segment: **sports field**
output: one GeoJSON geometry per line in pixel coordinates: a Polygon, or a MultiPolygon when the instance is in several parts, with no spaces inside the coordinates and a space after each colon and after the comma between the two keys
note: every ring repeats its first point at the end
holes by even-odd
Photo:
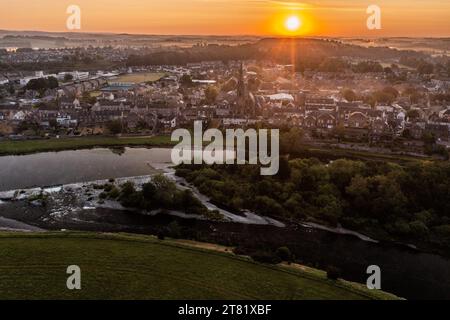
{"type": "Polygon", "coordinates": [[[137,73],[127,74],[121,75],[116,78],[113,79],[112,82],[123,83],[140,83],[153,82],[158,80],[165,76],[167,74],[160,72],[146,72],[142,73],[137,73]]]}

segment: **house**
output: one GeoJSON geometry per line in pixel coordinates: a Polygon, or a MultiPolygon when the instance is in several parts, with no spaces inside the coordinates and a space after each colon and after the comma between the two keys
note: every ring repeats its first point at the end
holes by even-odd
{"type": "Polygon", "coordinates": [[[326,111],[320,111],[317,116],[317,122],[316,126],[317,128],[326,129],[333,129],[336,125],[336,118],[334,114],[334,112],[326,111]]]}
{"type": "Polygon", "coordinates": [[[439,140],[442,141],[450,141],[450,123],[427,123],[425,127],[425,131],[430,132],[439,140]]]}
{"type": "Polygon", "coordinates": [[[373,138],[374,137],[378,137],[391,133],[390,127],[386,120],[379,118],[374,120],[370,123],[370,132],[373,138]]]}
{"type": "Polygon", "coordinates": [[[367,128],[368,126],[368,118],[364,113],[357,111],[358,112],[354,112],[349,115],[348,120],[346,124],[346,127],[351,128],[367,128]]]}
{"type": "Polygon", "coordinates": [[[417,140],[422,139],[423,135],[425,130],[426,124],[425,122],[415,122],[413,123],[407,123],[406,126],[405,130],[408,130],[411,137],[412,138],[417,140]]]}
{"type": "Polygon", "coordinates": [[[320,109],[335,110],[336,106],[335,100],[334,99],[326,98],[307,98],[305,102],[305,109],[308,110],[318,110],[320,109]]]}
{"type": "Polygon", "coordinates": [[[72,119],[70,115],[60,114],[56,119],[57,124],[62,127],[76,127],[78,122],[76,119],[72,119]]]}
{"type": "Polygon", "coordinates": [[[23,111],[19,111],[17,112],[13,115],[12,120],[17,121],[24,121],[26,117],[26,113],[23,111]]]}

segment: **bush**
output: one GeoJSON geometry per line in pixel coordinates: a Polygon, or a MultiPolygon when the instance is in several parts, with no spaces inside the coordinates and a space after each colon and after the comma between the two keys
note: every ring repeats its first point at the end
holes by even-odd
{"type": "Polygon", "coordinates": [[[125,182],[121,187],[121,197],[127,197],[135,193],[136,192],[135,187],[133,182],[125,182]]]}
{"type": "Polygon", "coordinates": [[[411,233],[415,236],[416,236],[420,238],[424,237],[429,234],[429,230],[427,227],[423,222],[417,220],[415,221],[414,221],[409,224],[410,230],[411,233]]]}
{"type": "Polygon", "coordinates": [[[341,276],[341,270],[336,267],[332,266],[328,266],[326,270],[327,274],[327,278],[331,280],[338,280],[341,276]]]}
{"type": "Polygon", "coordinates": [[[122,122],[119,120],[112,120],[106,124],[107,129],[113,134],[118,134],[122,133],[123,129],[122,122]]]}
{"type": "Polygon", "coordinates": [[[281,260],[275,253],[267,251],[255,251],[250,254],[250,256],[254,261],[263,263],[272,264],[277,264],[282,262],[281,260]]]}
{"type": "Polygon", "coordinates": [[[157,236],[158,240],[165,240],[165,239],[167,232],[166,230],[162,229],[157,232],[157,236]]]}
{"type": "Polygon", "coordinates": [[[276,254],[282,261],[286,261],[288,262],[292,261],[292,254],[289,248],[285,247],[281,247],[277,249],[276,254]]]}
{"type": "Polygon", "coordinates": [[[434,228],[434,229],[438,235],[446,239],[450,239],[450,225],[442,225],[440,226],[434,228]]]}
{"type": "Polygon", "coordinates": [[[147,183],[146,183],[142,186],[142,190],[144,198],[148,200],[151,200],[154,196],[157,191],[156,186],[151,182],[147,183]]]}
{"type": "Polygon", "coordinates": [[[119,189],[114,186],[113,186],[109,192],[108,195],[110,199],[116,199],[120,196],[120,192],[119,189]]]}
{"type": "Polygon", "coordinates": [[[174,221],[168,225],[168,233],[170,236],[171,237],[176,239],[181,237],[182,233],[182,229],[178,222],[174,221]]]}

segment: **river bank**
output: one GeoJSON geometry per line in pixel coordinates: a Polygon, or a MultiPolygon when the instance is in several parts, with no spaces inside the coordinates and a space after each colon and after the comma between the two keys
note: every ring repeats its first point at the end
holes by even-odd
{"type": "Polygon", "coordinates": [[[54,152],[71,150],[90,149],[102,147],[108,147],[112,148],[117,147],[170,147],[176,144],[170,140],[170,136],[135,136],[131,137],[103,136],[88,136],[90,137],[57,138],[33,140],[29,140],[13,141],[9,140],[5,141],[0,141],[0,156],[15,155],[24,155],[45,152],[54,152]]]}
{"type": "MultiPolygon", "coordinates": [[[[17,140],[19,141],[6,140],[0,141],[0,156],[17,155],[24,155],[45,152],[53,152],[88,149],[107,147],[111,148],[124,147],[173,147],[178,143],[171,141],[170,135],[162,135],[160,136],[94,136],[63,138],[59,138],[28,140],[17,140]]],[[[407,163],[413,161],[426,161],[437,160],[428,156],[411,154],[399,152],[389,152],[383,149],[378,150],[374,148],[359,149],[349,145],[347,146],[340,144],[308,143],[306,142],[302,144],[302,150],[298,152],[292,152],[291,157],[314,157],[331,160],[341,158],[377,161],[388,161],[398,163],[407,163]]]]}

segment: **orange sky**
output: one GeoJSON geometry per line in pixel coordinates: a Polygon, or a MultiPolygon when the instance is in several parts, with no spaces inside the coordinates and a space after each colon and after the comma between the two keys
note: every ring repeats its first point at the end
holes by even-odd
{"type": "Polygon", "coordinates": [[[27,30],[66,31],[66,8],[72,4],[80,5],[82,16],[82,32],[104,32],[158,34],[173,34],[264,35],[285,34],[283,23],[286,17],[292,14],[299,15],[303,21],[303,26],[298,34],[307,35],[352,36],[450,36],[450,0],[319,0],[313,1],[271,0],[0,0],[0,29],[27,30]],[[382,30],[370,31],[366,28],[366,9],[369,4],[378,4],[382,10],[382,30]]]}

